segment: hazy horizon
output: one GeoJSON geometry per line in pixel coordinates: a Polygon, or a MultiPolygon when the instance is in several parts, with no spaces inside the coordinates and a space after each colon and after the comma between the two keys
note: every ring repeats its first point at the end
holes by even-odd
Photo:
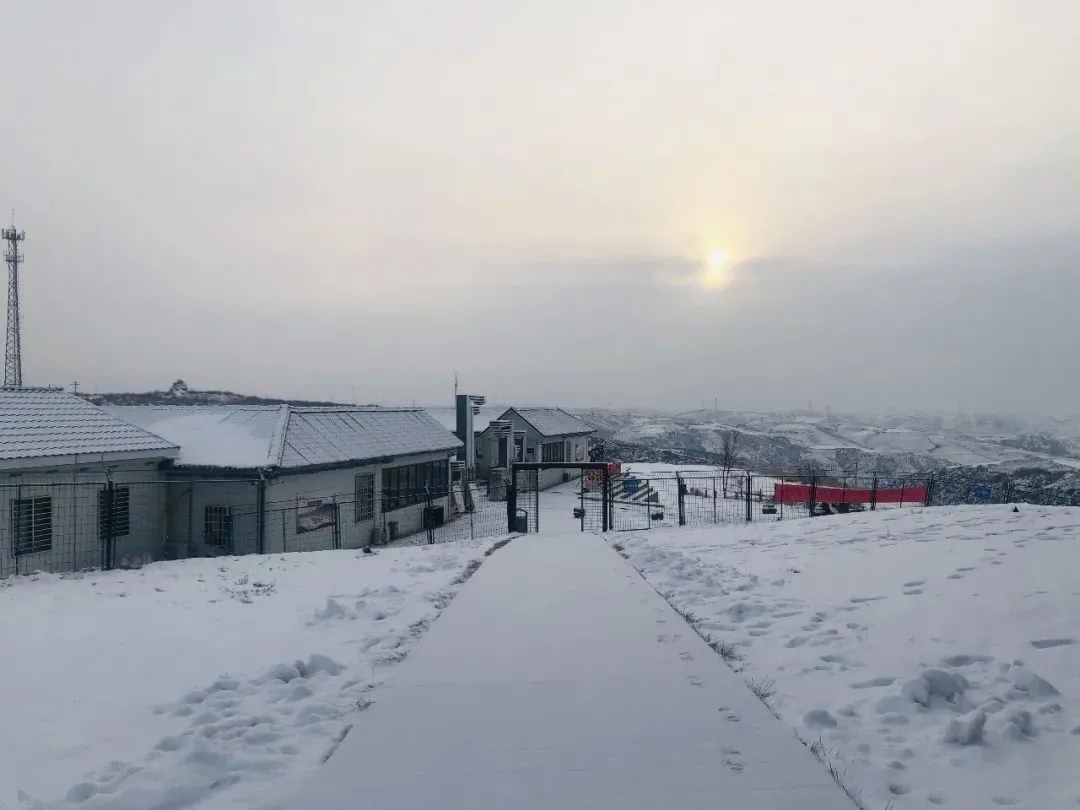
{"type": "Polygon", "coordinates": [[[1080,3],[997,0],[905,3],[683,0],[671,6],[603,0],[383,4],[335,0],[150,5],[129,0],[80,5],[43,0],[6,9],[0,64],[10,78],[0,143],[0,212],[13,208],[26,235],[22,281],[24,381],[104,392],[162,389],[179,376],[193,386],[280,397],[401,404],[450,402],[455,369],[463,389],[499,402],[690,409],[715,400],[729,410],[780,411],[827,404],[836,412],[911,411],[1064,414],[1080,411],[1080,359],[1072,333],[1080,283],[1080,94],[1080,3]]]}

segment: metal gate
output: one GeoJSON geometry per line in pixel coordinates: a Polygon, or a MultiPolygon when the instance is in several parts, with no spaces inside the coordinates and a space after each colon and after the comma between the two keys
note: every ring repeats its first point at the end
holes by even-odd
{"type": "Polygon", "coordinates": [[[600,462],[519,462],[512,465],[506,502],[508,530],[513,533],[537,532],[540,528],[539,491],[542,471],[552,469],[581,471],[582,488],[579,493],[579,505],[573,510],[582,531],[609,531],[612,516],[609,498],[611,489],[610,465],[600,462]],[[587,485],[591,494],[586,498],[587,485]]]}
{"type": "Polygon", "coordinates": [[[512,474],[512,491],[516,497],[508,498],[508,510],[512,499],[514,503],[514,510],[511,531],[519,533],[534,533],[539,531],[539,470],[517,469],[516,464],[512,474]]]}

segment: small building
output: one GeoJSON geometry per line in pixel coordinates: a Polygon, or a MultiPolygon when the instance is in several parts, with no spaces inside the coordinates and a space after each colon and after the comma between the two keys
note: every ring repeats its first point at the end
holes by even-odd
{"type": "MultiPolygon", "coordinates": [[[[596,432],[592,426],[560,408],[540,407],[510,407],[490,423],[480,434],[477,446],[477,478],[490,480],[492,469],[507,469],[513,461],[538,462],[587,462],[589,437],[596,432]]],[[[541,471],[538,482],[539,488],[544,489],[579,476],[576,470],[551,469],[541,471]]]]}
{"type": "Polygon", "coordinates": [[[476,480],[477,448],[480,435],[490,422],[502,412],[503,408],[486,406],[486,397],[482,395],[466,394],[457,394],[454,408],[436,407],[427,407],[427,412],[462,441],[463,445],[458,451],[457,460],[462,463],[469,480],[476,480]]]}
{"type": "Polygon", "coordinates": [[[175,556],[262,553],[358,547],[402,537],[453,518],[457,508],[450,473],[450,461],[462,443],[421,408],[254,406],[109,406],[109,413],[164,437],[181,448],[169,472],[168,522],[170,543],[175,556]]]}
{"type": "Polygon", "coordinates": [[[167,529],[165,522],[166,487],[162,470],[179,452],[176,444],[124,421],[77,396],[58,389],[36,388],[0,388],[0,576],[37,571],[63,572],[152,561],[165,557],[167,529]]]}

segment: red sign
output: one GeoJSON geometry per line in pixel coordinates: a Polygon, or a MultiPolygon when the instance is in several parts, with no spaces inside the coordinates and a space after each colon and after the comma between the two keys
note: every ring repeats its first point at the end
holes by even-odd
{"type": "MultiPolygon", "coordinates": [[[[608,464],[608,470],[609,478],[621,474],[621,462],[612,462],[608,464]]],[[[591,469],[588,472],[588,478],[592,481],[601,482],[603,478],[603,470],[591,469]]]]}
{"type": "MultiPolygon", "coordinates": [[[[856,503],[869,504],[873,502],[873,492],[869,489],[857,489],[837,487],[816,486],[815,499],[817,503],[842,503],[851,504],[856,503]]],[[[895,503],[900,504],[908,503],[913,505],[925,503],[927,492],[927,486],[912,486],[901,488],[878,489],[876,499],[877,504],[895,503]]],[[[806,504],[810,497],[810,486],[805,484],[795,484],[779,483],[774,485],[774,498],[776,503],[795,504],[806,504]]]]}

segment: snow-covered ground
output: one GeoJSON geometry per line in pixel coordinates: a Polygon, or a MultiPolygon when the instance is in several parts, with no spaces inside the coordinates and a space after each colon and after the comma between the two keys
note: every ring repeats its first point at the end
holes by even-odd
{"type": "Polygon", "coordinates": [[[694,614],[700,631],[737,647],[745,677],[776,682],[769,705],[807,741],[821,741],[847,783],[860,791],[867,808],[1021,808],[1055,810],[1080,804],[1080,643],[1079,512],[1070,509],[1021,506],[1018,514],[1009,507],[965,507],[903,510],[695,530],[668,530],[611,535],[635,567],[679,609],[694,614]]]}
{"type": "Polygon", "coordinates": [[[40,575],[0,581],[0,643],[5,661],[0,702],[0,807],[65,808],[128,810],[199,808],[269,808],[290,795],[342,738],[386,675],[442,610],[494,540],[383,550],[372,556],[348,550],[157,563],[135,571],[92,572],[81,576],[40,575]]]}

